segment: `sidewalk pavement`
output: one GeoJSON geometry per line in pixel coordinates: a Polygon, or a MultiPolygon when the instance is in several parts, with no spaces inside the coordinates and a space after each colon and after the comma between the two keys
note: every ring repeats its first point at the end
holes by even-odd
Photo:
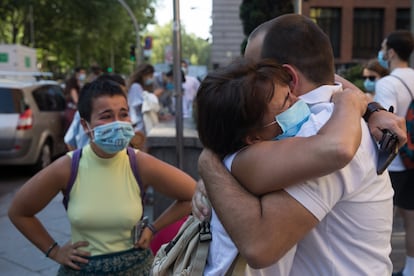
{"type": "MultiPolygon", "coordinates": [[[[24,275],[37,276],[49,276],[56,275],[59,265],[44,256],[45,255],[24,238],[11,223],[7,216],[7,211],[14,192],[12,192],[0,197],[0,238],[1,242],[0,251],[0,275],[11,276],[20,276],[24,275]]],[[[58,243],[62,244],[66,242],[70,239],[70,226],[66,216],[64,208],[61,202],[63,196],[59,195],[38,215],[51,235],[58,243]]],[[[401,219],[397,216],[394,222],[394,229],[392,237],[392,242],[393,250],[391,257],[394,264],[394,271],[399,271],[402,267],[405,260],[404,239],[405,235],[402,226],[401,219]]],[[[150,212],[150,208],[145,208],[150,212]]]]}

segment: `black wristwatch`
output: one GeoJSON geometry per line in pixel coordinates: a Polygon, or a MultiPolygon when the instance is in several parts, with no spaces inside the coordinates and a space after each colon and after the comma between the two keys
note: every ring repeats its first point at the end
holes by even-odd
{"type": "Polygon", "coordinates": [[[386,109],[378,103],[376,102],[372,102],[367,105],[367,109],[363,116],[364,119],[367,123],[371,115],[375,112],[382,110],[386,111],[386,109]]]}

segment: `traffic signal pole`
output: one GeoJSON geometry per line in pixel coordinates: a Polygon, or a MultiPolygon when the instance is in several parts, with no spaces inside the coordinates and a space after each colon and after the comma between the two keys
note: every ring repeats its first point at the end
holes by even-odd
{"type": "Polygon", "coordinates": [[[181,32],[180,21],[179,0],[173,0],[174,17],[173,18],[173,72],[175,92],[176,106],[175,110],[176,130],[176,144],[177,162],[177,166],[179,169],[183,169],[183,128],[182,105],[182,85],[181,62],[181,32]]]}
{"type": "Polygon", "coordinates": [[[135,30],[136,36],[136,47],[137,53],[136,57],[135,64],[139,64],[140,61],[141,63],[142,57],[142,52],[140,44],[139,27],[136,18],[133,13],[129,6],[126,4],[124,0],[118,0],[118,1],[126,10],[131,18],[135,30]]]}

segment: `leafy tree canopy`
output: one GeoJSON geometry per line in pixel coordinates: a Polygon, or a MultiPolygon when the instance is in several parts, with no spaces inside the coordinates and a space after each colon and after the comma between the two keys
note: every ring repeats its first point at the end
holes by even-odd
{"type": "MultiPolygon", "coordinates": [[[[56,75],[65,74],[77,66],[87,67],[97,64],[104,68],[108,66],[113,67],[114,72],[129,74],[134,64],[129,58],[130,46],[136,44],[136,33],[130,17],[126,9],[116,0],[1,0],[0,5],[0,43],[25,45],[37,49],[37,59],[42,71],[51,71],[56,75]]],[[[124,0],[133,12],[140,28],[140,41],[142,45],[148,24],[154,24],[155,6],[156,0],[124,0]]],[[[208,43],[202,43],[197,37],[184,34],[182,41],[183,56],[188,54],[194,63],[201,62],[206,64],[208,53],[199,55],[197,52],[208,47],[208,43]]],[[[162,59],[162,50],[165,45],[171,44],[172,38],[172,28],[164,27],[159,27],[160,33],[156,32],[152,33],[154,40],[154,62],[162,59]]]]}
{"type": "MultiPolygon", "coordinates": [[[[207,41],[192,34],[188,34],[185,29],[185,27],[181,24],[181,46],[182,58],[187,59],[194,65],[205,65],[209,64],[210,50],[210,43],[207,41]]],[[[172,47],[173,43],[173,35],[172,37],[173,29],[173,22],[171,22],[166,24],[162,26],[156,26],[153,31],[148,33],[148,35],[153,37],[153,46],[152,53],[151,57],[149,61],[153,64],[160,63],[164,63],[165,59],[165,52],[168,47],[172,47]]]]}

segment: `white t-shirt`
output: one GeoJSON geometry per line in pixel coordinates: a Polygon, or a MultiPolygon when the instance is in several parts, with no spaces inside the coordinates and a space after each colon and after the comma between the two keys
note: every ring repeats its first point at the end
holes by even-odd
{"type": "MultiPolygon", "coordinates": [[[[291,272],[291,276],[314,275],[392,275],[392,264],[390,258],[393,209],[393,192],[387,171],[378,177],[376,173],[377,147],[370,134],[366,123],[361,120],[363,134],[361,144],[354,158],[346,167],[332,174],[284,189],[315,216],[321,222],[305,236],[298,244],[291,272]]],[[[300,97],[310,106],[312,114],[318,114],[317,118],[322,126],[328,120],[333,110],[333,105],[330,101],[333,92],[340,88],[340,86],[322,86],[300,97]]],[[[309,136],[316,133],[308,132],[300,135],[309,136]]]]}
{"type": "MultiPolygon", "coordinates": [[[[410,93],[400,80],[392,76],[386,76],[377,81],[375,91],[377,91],[373,100],[381,104],[384,108],[389,109],[390,105],[394,107],[394,113],[399,116],[405,117],[410,103],[412,99],[410,93]]],[[[411,93],[414,93],[414,70],[411,68],[395,68],[391,73],[391,75],[395,75],[402,79],[411,90],[411,93]]],[[[398,155],[393,161],[390,165],[388,169],[390,171],[402,171],[406,170],[401,160],[401,157],[398,155]]]]}
{"type": "Polygon", "coordinates": [[[196,96],[200,83],[196,78],[188,75],[186,75],[185,78],[185,82],[182,84],[183,88],[183,99],[182,97],[183,105],[183,118],[191,118],[192,116],[192,107],[194,99],[196,96]]]}
{"type": "Polygon", "coordinates": [[[132,124],[135,126],[134,129],[136,131],[141,131],[145,133],[144,121],[143,120],[142,110],[141,110],[143,102],[143,89],[141,85],[137,83],[133,83],[135,84],[132,84],[128,92],[128,100],[129,112],[132,124]]]}

